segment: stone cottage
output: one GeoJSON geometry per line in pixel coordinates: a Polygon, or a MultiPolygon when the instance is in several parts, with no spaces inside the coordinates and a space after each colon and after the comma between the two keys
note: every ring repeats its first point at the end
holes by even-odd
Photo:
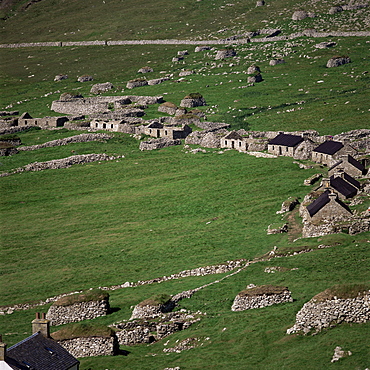
{"type": "Polygon", "coordinates": [[[328,172],[329,176],[333,175],[335,172],[342,171],[353,177],[360,177],[366,174],[366,170],[362,163],[358,161],[349,154],[345,155],[343,155],[339,161],[335,163],[332,167],[329,168],[328,172]]]}
{"type": "Polygon", "coordinates": [[[271,139],[268,143],[268,153],[279,156],[286,156],[293,157],[296,149],[300,143],[302,143],[304,140],[302,136],[288,134],[280,133],[275,138],[271,139]]]}
{"type": "Polygon", "coordinates": [[[247,151],[248,147],[247,143],[241,135],[235,131],[231,131],[225,136],[221,138],[220,143],[220,147],[223,148],[235,149],[241,151],[247,151]]]}
{"type": "Polygon", "coordinates": [[[323,221],[330,221],[336,219],[340,217],[348,217],[352,215],[351,211],[346,204],[345,204],[339,199],[337,194],[329,190],[325,190],[318,198],[306,207],[306,221],[313,223],[319,223],[323,221]]]}
{"type": "Polygon", "coordinates": [[[5,343],[2,342],[0,335],[0,370],[48,369],[69,370],[79,370],[79,361],[64,348],[50,337],[49,322],[44,316],[40,317],[40,313],[36,313],[36,319],[32,321],[32,335],[18,343],[7,349],[5,343]]]}
{"type": "Polygon", "coordinates": [[[354,156],[358,152],[353,147],[348,144],[344,144],[340,142],[332,140],[327,140],[321,144],[312,151],[312,160],[317,163],[325,165],[330,167],[336,163],[340,159],[342,155],[350,155],[354,156]]]}
{"type": "Polygon", "coordinates": [[[57,127],[63,127],[65,122],[69,121],[70,120],[66,117],[52,117],[34,118],[27,112],[25,112],[19,117],[18,122],[18,127],[38,126],[42,128],[57,127]]]}
{"type": "Polygon", "coordinates": [[[183,139],[187,137],[193,130],[186,124],[182,125],[165,125],[157,121],[155,121],[144,127],[143,133],[152,137],[159,138],[179,139],[183,139]]]}

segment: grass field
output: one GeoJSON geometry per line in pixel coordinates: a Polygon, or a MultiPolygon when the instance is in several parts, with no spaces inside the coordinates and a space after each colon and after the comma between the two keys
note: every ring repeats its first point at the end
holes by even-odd
{"type": "MultiPolygon", "coordinates": [[[[294,324],[296,312],[312,297],[335,284],[368,282],[370,232],[353,236],[342,234],[306,239],[300,238],[300,220],[296,211],[288,217],[275,214],[289,196],[303,198],[312,188],[303,185],[303,180],[318,172],[326,173],[327,168],[300,169],[290,158],[264,159],[237,152],[208,149],[206,153],[186,154],[183,145],[150,152],[140,152],[138,141],[128,135],[116,133],[111,140],[35,150],[0,159],[0,172],[6,172],[29,163],[67,157],[73,154],[106,153],[125,157],[111,162],[92,163],[65,169],[23,173],[0,178],[1,200],[0,305],[33,302],[63,293],[167,276],[184,270],[243,258],[251,260],[276,248],[285,253],[309,249],[313,252],[254,263],[239,273],[199,291],[190,299],[183,299],[177,308],[207,313],[201,321],[154,344],[120,348],[128,352],[127,356],[81,358],[81,370],[156,369],[179,366],[183,369],[364,369],[369,367],[368,324],[343,324],[313,336],[286,335],[286,330],[294,324]],[[256,310],[231,312],[234,296],[251,283],[289,286],[294,302],[256,310]],[[162,349],[174,347],[185,338],[198,338],[198,347],[178,353],[165,353],[162,349]],[[290,234],[266,235],[268,224],[279,225],[289,221],[290,234]],[[330,360],[337,344],[354,355],[332,364],[330,360]],[[270,266],[286,267],[285,271],[272,274],[263,271],[270,266]],[[332,248],[316,249],[321,243],[332,248]]],[[[186,94],[200,92],[208,104],[203,108],[209,121],[230,123],[232,129],[289,131],[313,129],[324,135],[334,135],[344,131],[369,127],[369,40],[365,37],[333,37],[324,39],[303,37],[295,40],[234,45],[237,57],[219,62],[214,59],[217,50],[225,47],[219,45],[206,52],[194,53],[194,46],[184,45],[96,46],[84,47],[0,49],[0,109],[27,111],[34,117],[60,114],[50,111],[51,102],[65,92],[78,92],[87,98],[92,84],[110,81],[116,88],[108,95],[163,95],[164,99],[178,105],[186,94]],[[136,71],[147,64],[155,70],[144,77],[150,79],[170,75],[171,79],[160,85],[126,89],[127,80],[143,76],[136,71]],[[263,82],[247,87],[247,68],[254,63],[261,68],[263,82]],[[334,55],[349,55],[352,63],[336,68],[325,68],[326,61],[334,55]],[[315,49],[314,44],[331,40],[337,43],[333,49],[315,49]],[[190,51],[182,63],[171,62],[178,50],[190,51]],[[80,84],[76,78],[83,74],[93,75],[94,81],[80,84]],[[184,68],[197,72],[181,80],[178,75],[184,68]],[[284,57],[286,64],[270,66],[269,60],[284,57]],[[61,73],[70,75],[66,81],[54,82],[54,76],[61,73]]],[[[47,41],[177,38],[181,39],[222,38],[259,28],[281,28],[284,34],[314,27],[318,30],[367,30],[366,18],[370,8],[355,13],[345,12],[332,16],[326,15],[329,4],[270,0],[265,7],[255,7],[255,1],[227,3],[222,0],[194,2],[146,3],[112,0],[86,2],[43,0],[21,10],[26,1],[10,2],[12,7],[2,10],[1,43],[47,41]],[[319,13],[319,17],[291,22],[292,11],[302,7],[319,13]]],[[[91,324],[106,325],[129,319],[134,305],[156,294],[174,294],[219,280],[227,274],[169,280],[162,283],[110,291],[110,302],[115,311],[108,316],[91,320],[91,324]]],[[[0,316],[0,331],[8,347],[31,334],[31,322],[36,312],[48,310],[46,306],[0,316]]],[[[63,130],[35,130],[19,133],[23,145],[33,145],[82,133],[63,130]]],[[[155,104],[147,109],[146,119],[161,116],[155,104]]],[[[351,208],[361,211],[370,206],[370,200],[351,208]]]]}

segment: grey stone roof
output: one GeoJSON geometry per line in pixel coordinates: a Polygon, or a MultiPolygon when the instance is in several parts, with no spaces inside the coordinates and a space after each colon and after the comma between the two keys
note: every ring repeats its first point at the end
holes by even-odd
{"type": "Polygon", "coordinates": [[[334,154],[341,149],[344,145],[340,142],[329,140],[330,141],[326,141],[313,150],[313,151],[326,154],[332,155],[334,154]]]}
{"type": "Polygon", "coordinates": [[[291,147],[294,147],[303,141],[302,137],[297,135],[285,134],[281,133],[274,138],[270,140],[268,144],[271,145],[279,145],[291,147]]]}
{"type": "MultiPolygon", "coordinates": [[[[331,176],[330,179],[330,186],[347,198],[351,198],[357,194],[357,189],[352,185],[348,182],[343,179],[344,178],[331,176]]],[[[349,176],[350,177],[348,174],[347,177],[349,176]]]]}
{"type": "Polygon", "coordinates": [[[243,139],[241,135],[240,135],[235,131],[231,131],[231,132],[227,134],[224,138],[225,139],[241,140],[243,139]]]}
{"type": "Polygon", "coordinates": [[[39,331],[9,348],[6,352],[6,362],[12,369],[17,370],[67,370],[79,363],[79,361],[53,339],[44,337],[39,331]]]}
{"type": "MultiPolygon", "coordinates": [[[[330,202],[329,193],[330,195],[330,193],[327,189],[325,192],[321,194],[318,198],[306,207],[311,217],[312,217],[330,202]]],[[[348,206],[341,201],[337,198],[334,200],[341,206],[349,212],[352,213],[348,206]]]]}

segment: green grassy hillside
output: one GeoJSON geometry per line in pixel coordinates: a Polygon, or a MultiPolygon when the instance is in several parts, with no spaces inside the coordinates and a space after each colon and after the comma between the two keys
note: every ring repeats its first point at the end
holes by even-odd
{"type": "MultiPolygon", "coordinates": [[[[1,200],[0,306],[39,301],[63,293],[167,276],[181,271],[242,258],[252,260],[276,248],[280,254],[312,250],[307,253],[255,263],[237,274],[220,281],[226,274],[186,278],[109,292],[112,314],[90,321],[99,326],[129,319],[134,305],[156,294],[174,294],[218,281],[181,302],[177,308],[207,313],[200,322],[155,344],[121,348],[127,355],[81,359],[81,369],[159,369],[178,366],[182,369],[319,369],[327,367],[339,369],[364,369],[369,367],[368,324],[343,324],[313,336],[286,335],[286,330],[294,324],[296,312],[313,296],[335,284],[366,283],[368,277],[370,232],[352,236],[344,234],[302,239],[297,211],[285,216],[275,214],[289,196],[303,198],[312,188],[303,185],[303,180],[318,172],[325,173],[327,169],[317,166],[303,171],[289,158],[264,159],[233,151],[207,149],[206,153],[186,153],[183,145],[150,152],[140,152],[139,141],[128,135],[116,133],[110,141],[82,143],[25,152],[0,159],[0,173],[34,162],[62,158],[75,154],[104,153],[125,157],[111,162],[92,163],[65,169],[23,173],[0,178],[1,200]],[[234,296],[251,283],[289,286],[294,302],[256,310],[231,312],[234,296]],[[166,353],[163,349],[174,347],[185,338],[195,338],[199,346],[186,351],[166,353]],[[289,234],[266,235],[268,224],[280,225],[288,221],[289,234]],[[354,354],[333,364],[330,360],[337,344],[354,354]],[[266,273],[265,267],[282,266],[282,272],[266,273]],[[331,248],[318,249],[320,244],[331,248]]],[[[301,37],[294,40],[228,45],[235,48],[237,57],[225,60],[215,60],[216,51],[226,46],[210,44],[213,50],[195,53],[195,45],[167,45],[44,47],[12,49],[0,48],[0,109],[27,111],[34,117],[60,114],[50,111],[51,102],[65,92],[77,92],[88,98],[92,84],[109,81],[116,87],[109,95],[162,95],[165,100],[177,104],[186,94],[200,92],[208,104],[201,108],[209,121],[230,123],[232,129],[289,131],[313,129],[326,136],[350,130],[369,127],[369,54],[367,37],[335,37],[319,38],[301,37]],[[158,85],[126,89],[127,80],[142,76],[137,70],[148,64],[155,71],[144,76],[148,79],[170,76],[170,80],[158,85]],[[247,87],[247,69],[253,63],[261,68],[263,82],[247,87]],[[334,55],[349,55],[352,63],[336,68],[326,68],[326,61],[334,55]],[[182,62],[171,62],[178,50],[190,51],[182,62]],[[336,41],[334,48],[317,49],[314,45],[324,41],[336,41]],[[83,74],[93,75],[94,81],[80,84],[76,78],[83,74]],[[278,57],[285,58],[285,64],[270,66],[268,61],[278,57]],[[66,81],[54,82],[54,76],[61,73],[70,75],[66,81]],[[181,79],[178,73],[184,69],[194,70],[194,74],[181,79]]],[[[148,39],[172,38],[212,40],[263,28],[280,28],[285,35],[308,28],[323,30],[369,30],[367,19],[370,7],[328,16],[327,11],[334,3],[266,0],[266,6],[255,8],[255,1],[228,3],[224,1],[148,2],[110,0],[90,2],[42,0],[27,6],[28,1],[2,1],[1,43],[46,41],[148,39]],[[298,22],[290,21],[293,11],[300,8],[316,12],[318,16],[298,22]]],[[[48,310],[45,306],[0,316],[0,332],[9,346],[31,334],[31,322],[36,312],[48,310]]],[[[33,145],[82,133],[63,130],[33,130],[18,133],[24,145],[33,145]]],[[[146,110],[146,119],[162,116],[155,104],[146,110]]],[[[361,212],[370,206],[368,196],[364,203],[351,208],[361,212]]]]}

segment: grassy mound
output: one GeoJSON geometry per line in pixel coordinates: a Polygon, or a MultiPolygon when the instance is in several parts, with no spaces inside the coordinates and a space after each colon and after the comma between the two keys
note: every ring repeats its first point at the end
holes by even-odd
{"type": "Polygon", "coordinates": [[[105,300],[109,298],[109,294],[106,292],[99,289],[95,289],[91,290],[88,290],[88,291],[67,296],[61,298],[55,302],[54,301],[54,305],[59,306],[69,306],[78,303],[105,300]]]}

